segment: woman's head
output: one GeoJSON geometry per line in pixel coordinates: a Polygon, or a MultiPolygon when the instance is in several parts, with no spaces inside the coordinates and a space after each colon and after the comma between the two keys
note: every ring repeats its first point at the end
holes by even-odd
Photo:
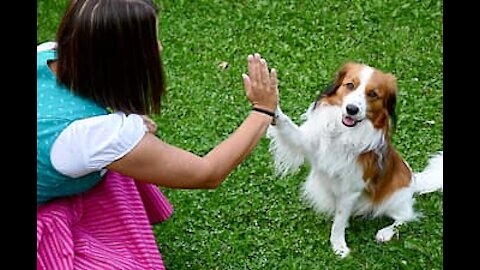
{"type": "Polygon", "coordinates": [[[165,79],[157,41],[157,8],[153,2],[148,0],[72,0],[61,22],[57,35],[57,77],[60,83],[66,86],[79,95],[90,98],[102,106],[128,113],[148,114],[159,113],[161,98],[165,90],[165,79]]]}

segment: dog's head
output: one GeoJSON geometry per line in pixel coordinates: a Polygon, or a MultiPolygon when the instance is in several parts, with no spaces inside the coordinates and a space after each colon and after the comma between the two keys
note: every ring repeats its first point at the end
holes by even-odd
{"type": "Polygon", "coordinates": [[[338,72],[334,81],[318,98],[315,104],[315,108],[322,105],[333,105],[340,106],[342,110],[342,124],[348,127],[354,127],[358,123],[367,119],[372,122],[373,126],[378,129],[388,129],[391,124],[395,125],[396,118],[395,116],[396,94],[397,90],[396,79],[392,74],[383,72],[379,70],[363,64],[350,62],[343,65],[338,72]]]}

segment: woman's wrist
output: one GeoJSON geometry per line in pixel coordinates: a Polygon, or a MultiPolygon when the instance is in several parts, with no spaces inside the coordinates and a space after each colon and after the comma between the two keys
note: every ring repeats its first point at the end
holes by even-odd
{"type": "Polygon", "coordinates": [[[268,116],[270,120],[270,125],[275,125],[276,123],[276,114],[274,110],[271,110],[260,107],[254,106],[252,108],[252,112],[266,116],[268,116]]]}

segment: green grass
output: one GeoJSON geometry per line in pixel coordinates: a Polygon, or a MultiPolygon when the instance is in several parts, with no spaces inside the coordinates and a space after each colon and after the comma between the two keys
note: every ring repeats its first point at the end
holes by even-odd
{"type": "MultiPolygon", "coordinates": [[[[249,113],[249,105],[244,94],[241,76],[246,70],[246,55],[259,51],[279,73],[282,110],[297,122],[309,104],[332,79],[337,68],[346,60],[360,61],[395,74],[399,84],[398,125],[393,140],[397,148],[416,171],[425,166],[429,155],[443,148],[443,58],[442,1],[398,1],[376,0],[341,1],[264,1],[173,0],[161,2],[160,35],[164,48],[163,58],[168,78],[168,91],[161,115],[154,117],[159,126],[158,134],[164,141],[202,155],[228,136],[249,113]],[[224,60],[230,67],[222,71],[217,65],[224,60]]],[[[271,156],[268,151],[268,139],[262,139],[257,148],[228,178],[219,188],[213,191],[201,191],[162,189],[174,206],[176,212],[168,221],[154,226],[155,235],[167,269],[443,269],[443,195],[439,193],[418,196],[416,207],[425,215],[420,220],[401,227],[399,237],[386,244],[377,244],[374,239],[375,231],[389,223],[388,219],[365,220],[352,219],[346,237],[352,254],[342,261],[331,252],[329,241],[331,221],[316,214],[300,200],[299,189],[309,170],[304,166],[299,173],[282,179],[274,178],[271,156]]],[[[38,1],[37,42],[53,40],[56,27],[66,1],[38,1]]]]}

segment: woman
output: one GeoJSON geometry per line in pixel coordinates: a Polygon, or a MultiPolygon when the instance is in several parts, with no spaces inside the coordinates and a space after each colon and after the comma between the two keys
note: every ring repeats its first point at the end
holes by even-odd
{"type": "Polygon", "coordinates": [[[51,48],[37,52],[37,206],[37,266],[47,268],[52,265],[85,268],[99,267],[129,269],[133,267],[163,269],[161,259],[156,247],[148,222],[161,221],[172,213],[169,204],[157,189],[151,189],[151,184],[172,188],[209,189],[217,187],[254,148],[274,118],[278,95],[276,70],[269,71],[266,61],[258,54],[248,56],[248,75],[242,75],[247,98],[252,103],[252,110],[240,126],[226,139],[202,157],[164,142],[153,134],[157,127],[144,115],[160,113],[161,99],[165,90],[165,80],[160,54],[161,46],[157,38],[157,8],[151,0],[77,0],[70,3],[58,29],[56,50],[51,48]],[[140,233],[126,223],[142,222],[135,227],[149,228],[148,233],[140,233]],[[57,244],[66,242],[73,244],[59,249],[57,244]],[[85,242],[96,243],[79,250],[85,242]],[[133,204],[140,213],[132,214],[133,204]],[[157,218],[152,217],[149,211],[157,212],[157,218]],[[79,240],[75,238],[79,231],[83,233],[79,240]],[[149,238],[141,244],[131,245],[149,238]],[[60,250],[68,254],[62,257],[60,250]],[[53,217],[54,212],[63,214],[53,217]],[[79,208],[83,215],[77,214],[79,208]],[[149,252],[154,255],[145,257],[149,252]]]}

